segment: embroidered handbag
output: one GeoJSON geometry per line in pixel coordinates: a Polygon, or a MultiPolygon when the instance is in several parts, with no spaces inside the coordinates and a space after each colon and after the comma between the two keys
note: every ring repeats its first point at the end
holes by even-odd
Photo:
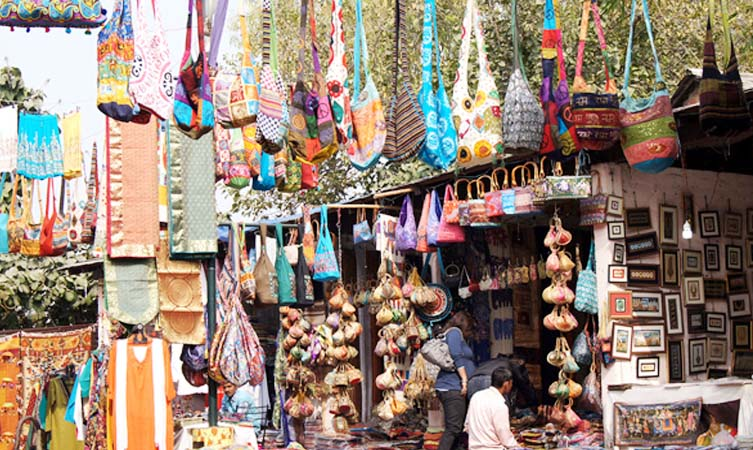
{"type": "MultiPolygon", "coordinates": [[[[442,214],[440,218],[437,234],[436,245],[444,245],[457,243],[461,243],[465,241],[465,235],[461,226],[457,223],[451,223],[446,220],[446,215],[442,214]]],[[[454,198],[453,187],[449,184],[445,186],[444,199],[446,203],[449,199],[454,198]]]]}
{"type": "Polygon", "coordinates": [[[591,196],[580,200],[580,226],[591,226],[606,222],[608,200],[610,196],[602,191],[599,173],[596,170],[591,172],[594,188],[591,196]]]}
{"type": "Polygon", "coordinates": [[[327,211],[326,205],[322,205],[320,211],[321,225],[320,223],[319,240],[316,249],[313,272],[313,280],[318,282],[337,281],[340,277],[340,272],[330,233],[328,228],[327,211]]]}
{"type": "Polygon", "coordinates": [[[512,0],[512,34],[514,54],[513,59],[513,71],[510,77],[505,95],[504,109],[502,114],[504,143],[507,151],[517,156],[523,156],[536,153],[539,149],[542,137],[542,131],[544,124],[544,116],[539,99],[535,97],[530,88],[519,48],[519,34],[517,26],[517,0],[512,0]]]}
{"type": "Polygon", "coordinates": [[[544,111],[544,125],[543,136],[539,153],[555,160],[566,160],[576,155],[580,148],[572,121],[572,115],[562,43],[562,32],[560,28],[558,9],[555,5],[555,0],[546,0],[545,7],[542,47],[542,58],[543,78],[540,96],[544,111]],[[559,82],[555,83],[555,58],[557,63],[559,82]]]}
{"type": "MultiPolygon", "coordinates": [[[[8,231],[9,213],[0,213],[0,254],[7,254],[9,251],[9,236],[8,231]]],[[[2,177],[2,181],[0,181],[0,197],[5,190],[4,189],[8,173],[3,171],[2,177]]],[[[11,205],[17,200],[14,196],[11,200],[11,205]]]]}
{"type": "Polygon", "coordinates": [[[305,262],[304,248],[305,228],[305,224],[298,224],[298,231],[299,245],[297,245],[298,257],[298,263],[295,268],[295,277],[296,301],[295,307],[305,307],[314,305],[315,299],[313,281],[310,274],[308,265],[305,262]]]}
{"type": "Polygon", "coordinates": [[[6,0],[0,8],[0,26],[19,27],[43,27],[50,28],[54,27],[71,28],[97,28],[103,24],[107,14],[98,0],[57,0],[53,2],[42,0],[33,0],[29,1],[19,0],[6,0]]]}
{"type": "Polygon", "coordinates": [[[133,119],[135,106],[129,93],[129,77],[131,73],[134,54],[134,38],[132,26],[131,7],[131,2],[126,0],[117,0],[110,18],[98,34],[97,43],[98,76],[97,93],[97,106],[102,113],[116,120],[128,122],[133,119]]]}
{"type": "Polygon", "coordinates": [[[271,154],[277,153],[284,147],[289,125],[289,116],[287,100],[287,93],[280,75],[278,65],[277,40],[277,31],[272,0],[262,0],[262,29],[266,31],[262,33],[262,69],[260,75],[259,113],[257,117],[257,140],[261,145],[264,152],[271,154]]]}
{"type": "Polygon", "coordinates": [[[257,304],[266,305],[278,305],[278,279],[276,270],[268,255],[266,244],[267,225],[262,223],[260,233],[261,246],[257,251],[257,261],[254,270],[254,276],[256,283],[256,296],[257,304]]]}
{"type": "Polygon", "coordinates": [[[709,4],[709,15],[707,23],[704,51],[703,69],[700,87],[700,100],[699,117],[701,127],[705,133],[712,136],[733,137],[751,128],[751,115],[743,89],[743,86],[738,68],[736,56],[729,25],[729,15],[727,9],[727,0],[721,0],[721,9],[725,42],[730,47],[725,49],[725,55],[728,62],[723,74],[718,69],[712,32],[711,21],[714,14],[713,9],[715,1],[711,0],[709,4]]]}
{"type": "Polygon", "coordinates": [[[178,129],[192,139],[197,139],[212,130],[214,125],[214,110],[212,102],[207,60],[204,43],[204,17],[203,0],[189,0],[188,20],[186,28],[185,51],[181,61],[181,67],[175,93],[173,116],[178,129]],[[199,49],[198,57],[194,60],[191,52],[194,6],[195,2],[199,49]]]}
{"type": "Polygon", "coordinates": [[[423,114],[415,96],[413,88],[410,82],[410,68],[408,62],[407,52],[405,47],[408,43],[406,33],[406,17],[404,0],[396,0],[395,7],[394,53],[393,62],[393,92],[388,109],[386,124],[387,129],[385,142],[382,155],[391,161],[402,161],[415,155],[422,147],[425,141],[426,131],[423,114]]]}
{"type": "Polygon", "coordinates": [[[254,190],[265,191],[273,189],[276,184],[275,177],[274,156],[266,152],[262,152],[260,155],[260,174],[252,181],[252,186],[254,190]]]}
{"type": "Polygon", "coordinates": [[[396,238],[396,249],[402,251],[415,250],[417,243],[417,231],[414,213],[410,195],[406,195],[404,198],[395,232],[396,238]]]}
{"type": "Polygon", "coordinates": [[[441,71],[441,57],[436,20],[436,0],[424,0],[424,16],[422,42],[422,80],[418,98],[425,120],[426,138],[418,157],[434,169],[446,170],[455,162],[457,155],[457,134],[452,119],[452,108],[444,84],[441,71]],[[433,87],[433,61],[436,57],[438,88],[435,94],[433,87]]]}
{"type": "Polygon", "coordinates": [[[589,254],[588,262],[586,268],[579,273],[576,288],[574,305],[576,310],[590,314],[598,314],[598,308],[597,285],[595,270],[595,246],[592,238],[589,254]]]}
{"type": "Polygon", "coordinates": [[[652,96],[642,99],[632,99],[629,88],[635,17],[638,0],[632,0],[630,37],[626,57],[623,90],[624,98],[620,105],[621,141],[623,151],[629,165],[639,171],[647,173],[659,173],[672,165],[677,157],[679,152],[677,129],[672,110],[669,93],[663,78],[654,41],[647,0],[642,0],[643,14],[654,58],[655,88],[652,96]]]}
{"type": "Polygon", "coordinates": [[[442,215],[442,208],[436,190],[432,190],[431,195],[428,220],[427,225],[427,242],[430,247],[435,247],[438,245],[439,231],[442,215]]]}
{"type": "Polygon", "coordinates": [[[546,200],[579,199],[589,198],[591,194],[591,175],[580,175],[581,168],[585,166],[584,162],[585,152],[578,157],[576,165],[576,174],[573,176],[564,176],[561,163],[558,161],[554,164],[553,175],[546,177],[546,189],[547,191],[546,200]]]}
{"type": "Polygon", "coordinates": [[[480,228],[497,227],[499,224],[491,222],[486,212],[486,200],[485,202],[486,187],[483,180],[488,180],[490,190],[494,190],[494,181],[490,176],[484,175],[469,183],[469,191],[475,187],[475,196],[469,192],[469,199],[468,201],[470,225],[475,228],[480,228]]]}
{"type": "MultiPolygon", "coordinates": [[[[490,175],[492,186],[490,192],[485,193],[484,198],[487,217],[500,217],[508,213],[503,208],[503,192],[509,189],[509,177],[507,169],[504,167],[500,167],[493,170],[491,176],[490,175]],[[500,186],[499,173],[504,173],[504,178],[500,186]]],[[[514,202],[513,204],[513,214],[514,212],[514,202]]]]}
{"type": "Polygon", "coordinates": [[[347,86],[348,74],[346,55],[345,37],[343,29],[342,12],[342,0],[332,0],[330,44],[330,57],[326,77],[328,92],[331,102],[332,113],[338,133],[339,143],[351,153],[351,146],[355,145],[352,139],[351,101],[349,87],[347,86]]]}
{"type": "Polygon", "coordinates": [[[368,50],[363,23],[362,10],[362,0],[356,0],[356,29],[354,41],[354,86],[353,91],[356,95],[352,102],[351,107],[354,145],[349,148],[348,157],[355,168],[362,171],[370,168],[378,162],[384,148],[386,136],[386,123],[381,100],[369,68],[368,50]],[[362,62],[364,66],[365,83],[363,90],[359,90],[361,78],[360,67],[362,62]]]}
{"type": "Polygon", "coordinates": [[[357,222],[353,226],[353,232],[354,244],[361,244],[372,241],[375,237],[372,232],[371,227],[366,217],[366,213],[364,209],[357,211],[357,222]]]}
{"type": "Polygon", "coordinates": [[[515,214],[524,214],[532,212],[533,208],[533,187],[528,183],[531,178],[530,171],[525,165],[519,165],[514,168],[511,173],[512,185],[512,189],[514,192],[514,200],[515,214]],[[520,185],[518,185],[516,174],[519,170],[521,172],[520,179],[520,185]]]}
{"type": "Polygon", "coordinates": [[[275,265],[275,270],[277,275],[278,285],[278,301],[279,305],[291,305],[297,303],[296,294],[296,278],[293,269],[285,255],[284,248],[282,224],[276,224],[277,254],[275,265]]]}
{"type": "Polygon", "coordinates": [[[619,139],[620,126],[619,119],[619,102],[616,85],[610,73],[610,62],[598,7],[598,0],[583,0],[583,10],[579,35],[579,41],[575,77],[573,85],[572,112],[578,141],[583,149],[595,151],[605,150],[612,147],[619,139]],[[594,88],[589,87],[582,75],[583,64],[588,28],[588,23],[592,12],[603,61],[606,79],[606,83],[603,93],[597,93],[594,88]]]}
{"type": "Polygon", "coordinates": [[[45,213],[39,239],[40,251],[40,256],[59,256],[65,253],[68,247],[69,242],[68,237],[68,224],[58,215],[55,196],[52,190],[53,181],[50,177],[47,181],[47,193],[45,209],[45,213]]]}
{"type": "Polygon", "coordinates": [[[431,201],[431,194],[427,193],[424,197],[421,216],[420,217],[417,229],[417,239],[416,250],[417,252],[426,253],[436,250],[428,245],[428,229],[431,201]]]}
{"type": "Polygon", "coordinates": [[[451,224],[455,224],[459,223],[460,219],[459,214],[459,202],[457,198],[457,189],[458,183],[465,181],[467,182],[469,180],[459,179],[455,182],[454,189],[450,189],[449,194],[449,198],[446,194],[445,197],[443,207],[443,217],[446,222],[451,224]]]}
{"type": "Polygon", "coordinates": [[[504,159],[504,148],[502,139],[500,97],[489,64],[485,46],[480,14],[475,0],[467,0],[466,8],[462,28],[459,64],[452,95],[452,107],[453,119],[458,135],[458,152],[457,156],[458,166],[469,167],[487,163],[494,159],[504,159]],[[473,33],[476,37],[479,66],[477,93],[474,98],[469,97],[468,76],[468,66],[471,42],[473,33]]]}

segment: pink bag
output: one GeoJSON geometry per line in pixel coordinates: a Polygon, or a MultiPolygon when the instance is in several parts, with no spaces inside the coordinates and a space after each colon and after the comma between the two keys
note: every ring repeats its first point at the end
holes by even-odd
{"type": "Polygon", "coordinates": [[[431,194],[427,193],[424,199],[422,210],[417,230],[417,237],[416,252],[427,253],[436,251],[436,248],[429,246],[427,238],[429,217],[430,213],[431,198],[431,194]]]}
{"type": "MultiPolygon", "coordinates": [[[[437,238],[437,244],[448,244],[461,243],[465,242],[465,236],[462,227],[458,224],[454,224],[448,223],[444,215],[440,219],[437,238]]],[[[453,190],[452,186],[448,184],[445,189],[445,194],[444,198],[445,202],[453,199],[453,190]]]]}

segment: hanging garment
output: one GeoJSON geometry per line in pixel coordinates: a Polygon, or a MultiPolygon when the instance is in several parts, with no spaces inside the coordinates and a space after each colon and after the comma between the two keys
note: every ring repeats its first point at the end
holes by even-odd
{"type": "Polygon", "coordinates": [[[178,261],[169,259],[169,245],[167,240],[161,240],[157,254],[157,271],[159,295],[160,321],[163,337],[171,343],[196,344],[202,344],[205,340],[204,311],[204,296],[203,277],[200,263],[191,261],[178,261]]]}
{"type": "Polygon", "coordinates": [[[159,293],[156,269],[154,259],[139,259],[131,258],[115,259],[105,258],[104,266],[105,280],[105,290],[107,313],[111,318],[127,324],[145,324],[153,320],[159,311],[159,293]]]}
{"type": "MultiPolygon", "coordinates": [[[[5,254],[9,252],[9,236],[8,231],[9,213],[0,213],[0,254],[5,254]]],[[[0,182],[0,193],[4,192],[4,189],[8,175],[5,171],[2,175],[2,179],[0,182]]],[[[14,197],[11,201],[15,201],[14,197]]]]}
{"type": "Polygon", "coordinates": [[[63,175],[63,151],[60,140],[60,134],[56,117],[52,115],[37,115],[21,113],[19,123],[18,162],[17,173],[28,178],[39,179],[44,179],[63,175]]]}
{"type": "Polygon", "coordinates": [[[57,377],[50,380],[46,392],[47,402],[45,431],[51,432],[51,440],[49,446],[49,450],[83,450],[83,441],[78,441],[76,437],[76,425],[65,420],[66,411],[71,390],[73,386],[65,383],[61,378],[57,377]]]}
{"type": "Polygon", "coordinates": [[[110,352],[102,351],[93,353],[93,363],[91,373],[91,388],[85,422],[85,450],[95,450],[107,448],[107,415],[108,405],[106,392],[107,372],[109,365],[110,352]]]}
{"type": "Polygon", "coordinates": [[[490,291],[490,335],[491,347],[490,354],[493,358],[501,354],[505,355],[509,355],[513,354],[513,330],[514,326],[513,305],[513,291],[510,289],[498,290],[490,291]]]}
{"type": "Polygon", "coordinates": [[[0,172],[11,172],[16,169],[17,163],[18,141],[18,110],[15,105],[0,108],[0,172]]]}
{"type": "Polygon", "coordinates": [[[61,126],[63,138],[63,170],[65,179],[73,179],[81,176],[83,168],[83,154],[81,148],[81,115],[79,111],[65,116],[61,120],[61,126]]]}
{"type": "Polygon", "coordinates": [[[158,153],[159,207],[159,220],[161,224],[168,224],[168,164],[167,159],[168,149],[168,141],[167,122],[162,122],[158,128],[158,153]]]}

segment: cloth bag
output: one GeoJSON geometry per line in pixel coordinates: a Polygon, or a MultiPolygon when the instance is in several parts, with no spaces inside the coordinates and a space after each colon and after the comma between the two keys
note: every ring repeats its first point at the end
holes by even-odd
{"type": "Polygon", "coordinates": [[[258,176],[253,179],[252,186],[254,190],[263,191],[270,190],[275,187],[276,183],[275,179],[274,156],[266,152],[262,152],[260,155],[260,171],[258,176]]]}
{"type": "MultiPolygon", "coordinates": [[[[0,254],[7,254],[9,251],[9,235],[8,231],[9,213],[0,213],[0,254]]],[[[8,174],[7,172],[3,172],[2,176],[2,180],[0,182],[0,196],[4,191],[4,189],[8,174]]],[[[13,204],[16,200],[15,195],[11,199],[11,210],[13,204]]],[[[13,193],[15,194],[15,188],[13,193]]]]}
{"type": "Polygon", "coordinates": [[[586,268],[579,273],[576,288],[574,306],[576,310],[590,314],[598,314],[598,305],[597,286],[595,270],[595,249],[593,239],[589,251],[589,258],[586,268]]]}
{"type": "Polygon", "coordinates": [[[422,208],[422,212],[419,221],[417,229],[417,236],[416,251],[423,253],[432,252],[436,250],[428,245],[428,227],[431,203],[431,194],[427,193],[424,197],[422,208]]]}
{"type": "Polygon", "coordinates": [[[439,243],[439,230],[441,223],[442,215],[442,208],[436,190],[432,190],[431,195],[428,220],[427,225],[427,244],[431,247],[436,247],[439,243]]]}
{"type": "Polygon", "coordinates": [[[366,213],[364,209],[357,211],[357,217],[356,222],[353,226],[353,236],[355,245],[361,244],[372,241],[375,237],[373,233],[370,225],[366,217],[366,213]]]}
{"type": "MultiPolygon", "coordinates": [[[[500,217],[508,214],[509,208],[506,210],[503,203],[503,194],[507,191],[512,191],[509,188],[509,174],[506,167],[500,167],[493,170],[490,176],[492,185],[490,192],[484,193],[484,198],[487,218],[500,217]],[[504,177],[500,184],[500,173],[504,173],[504,177]]],[[[514,191],[513,193],[512,213],[514,213],[514,191]]]]}
{"type": "Polygon", "coordinates": [[[545,178],[546,184],[546,200],[581,199],[590,197],[592,180],[591,175],[580,175],[581,168],[587,166],[586,160],[588,159],[585,153],[578,155],[578,160],[576,164],[576,172],[574,176],[564,176],[561,162],[557,161],[554,165],[553,174],[545,178]]]}
{"type": "Polygon", "coordinates": [[[413,207],[410,195],[406,195],[404,198],[395,232],[396,238],[396,249],[400,251],[415,250],[417,243],[417,230],[413,207]]]}
{"type": "MultiPolygon", "coordinates": [[[[8,253],[16,253],[20,252],[22,242],[24,237],[25,219],[25,209],[21,212],[20,216],[16,214],[16,208],[18,201],[17,193],[19,184],[22,177],[15,175],[8,216],[7,227],[8,253]]],[[[26,180],[22,185],[22,197],[25,191],[26,180]]],[[[22,205],[25,208],[26,206],[25,197],[24,195],[22,205]]]]}
{"type": "Polygon", "coordinates": [[[97,106],[102,113],[116,120],[130,122],[134,116],[134,104],[128,90],[133,61],[134,41],[131,12],[131,2],[126,0],[116,0],[112,16],[98,34],[97,45],[98,77],[97,106]]]}
{"type": "MultiPolygon", "coordinates": [[[[437,233],[438,233],[435,245],[446,245],[465,242],[465,235],[461,226],[457,223],[451,223],[446,220],[447,214],[442,214],[441,217],[437,233]]],[[[444,202],[446,203],[454,198],[453,187],[449,184],[445,186],[444,202]]]]}
{"type": "MultiPolygon", "coordinates": [[[[20,247],[20,253],[29,256],[40,256],[40,243],[39,239],[41,232],[41,222],[33,222],[32,207],[32,200],[34,196],[34,191],[38,181],[32,180],[26,186],[22,186],[23,189],[22,194],[23,216],[22,222],[23,224],[23,234],[20,247]]],[[[37,193],[39,210],[41,216],[42,212],[41,195],[37,193]]]]}
{"type": "Polygon", "coordinates": [[[268,255],[266,246],[267,230],[267,225],[262,223],[260,231],[261,247],[257,249],[257,261],[254,270],[254,276],[256,283],[256,297],[257,305],[277,305],[279,292],[277,272],[268,255]]]}
{"type": "Polygon", "coordinates": [[[580,200],[579,206],[580,210],[580,226],[592,226],[598,224],[605,223],[607,219],[607,205],[612,199],[616,199],[616,196],[604,193],[602,190],[599,172],[593,170],[591,174],[593,182],[592,196],[580,200]]]}
{"type": "Polygon", "coordinates": [[[319,240],[316,249],[313,271],[313,280],[318,282],[337,281],[340,277],[340,272],[330,233],[328,228],[327,209],[326,205],[322,205],[320,211],[320,219],[321,221],[319,233],[319,240]]]}
{"type": "Polygon", "coordinates": [[[296,294],[296,280],[295,273],[290,263],[285,255],[284,248],[282,224],[276,224],[277,254],[275,263],[275,267],[278,283],[278,304],[283,305],[291,305],[297,303],[296,294]]]}
{"type": "Polygon", "coordinates": [[[287,99],[288,95],[279,72],[277,46],[277,31],[272,0],[262,0],[262,29],[269,31],[262,33],[262,67],[260,75],[259,113],[257,117],[257,134],[256,138],[265,153],[274,154],[283,149],[289,126],[289,115],[287,99]]]}
{"type": "Polygon", "coordinates": [[[69,243],[68,236],[68,224],[58,215],[55,196],[53,190],[53,180],[48,178],[47,187],[47,193],[45,205],[45,213],[39,239],[40,245],[40,256],[58,256],[62,255],[66,252],[69,243]]]}
{"type": "Polygon", "coordinates": [[[332,0],[330,43],[330,57],[326,77],[326,82],[331,103],[332,113],[338,133],[338,137],[341,147],[346,148],[350,155],[351,147],[355,144],[352,139],[352,126],[350,90],[347,84],[348,75],[345,38],[342,17],[343,0],[332,0]]]}
{"type": "Polygon", "coordinates": [[[659,173],[672,165],[679,154],[679,144],[676,125],[673,114],[669,93],[662,75],[652,30],[647,0],[642,0],[643,14],[654,58],[655,86],[653,94],[649,98],[635,99],[631,96],[629,89],[635,18],[638,0],[632,0],[630,36],[626,56],[623,90],[624,98],[620,104],[621,141],[624,154],[629,165],[639,171],[647,173],[659,173]]]}
{"type": "Polygon", "coordinates": [[[297,246],[298,258],[299,263],[295,266],[295,282],[296,302],[295,307],[306,307],[314,305],[315,299],[313,281],[308,266],[305,262],[304,247],[305,224],[298,224],[298,237],[299,241],[297,246]]]}

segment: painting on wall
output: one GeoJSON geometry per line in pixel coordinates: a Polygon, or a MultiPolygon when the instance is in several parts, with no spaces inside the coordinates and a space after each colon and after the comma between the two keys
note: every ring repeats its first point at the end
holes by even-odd
{"type": "Polygon", "coordinates": [[[662,445],[682,445],[695,443],[701,416],[702,400],[699,398],[671,403],[640,405],[629,405],[621,403],[614,403],[614,430],[615,444],[621,446],[662,445]]]}

